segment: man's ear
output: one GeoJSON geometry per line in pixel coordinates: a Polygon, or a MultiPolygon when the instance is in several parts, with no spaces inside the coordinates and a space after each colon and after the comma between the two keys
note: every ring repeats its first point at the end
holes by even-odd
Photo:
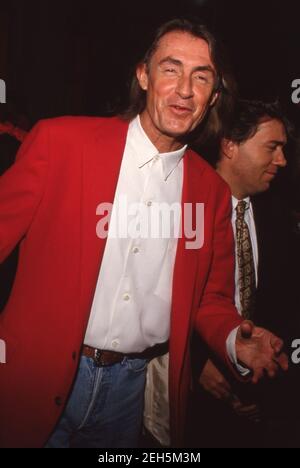
{"type": "Polygon", "coordinates": [[[141,63],[137,66],[136,71],[136,76],[141,88],[145,91],[148,89],[148,77],[147,66],[145,63],[141,63]]]}
{"type": "Polygon", "coordinates": [[[232,159],[234,155],[235,151],[236,144],[231,140],[229,139],[223,138],[221,142],[221,152],[222,156],[227,158],[228,159],[232,159]]]}

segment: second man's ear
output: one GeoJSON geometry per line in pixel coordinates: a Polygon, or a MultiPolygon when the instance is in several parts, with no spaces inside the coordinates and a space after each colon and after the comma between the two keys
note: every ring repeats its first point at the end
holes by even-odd
{"type": "Polygon", "coordinates": [[[223,138],[221,142],[221,152],[226,158],[231,159],[233,158],[235,149],[235,143],[231,140],[224,138],[223,138]]]}
{"type": "Polygon", "coordinates": [[[142,63],[138,65],[136,69],[136,76],[140,85],[140,86],[145,92],[148,88],[148,78],[147,67],[145,63],[142,63]]]}

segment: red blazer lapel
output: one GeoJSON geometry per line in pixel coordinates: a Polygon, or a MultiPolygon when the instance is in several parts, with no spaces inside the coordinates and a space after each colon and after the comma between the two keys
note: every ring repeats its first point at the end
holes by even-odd
{"type": "MultiPolygon", "coordinates": [[[[183,368],[182,367],[188,335],[190,328],[191,314],[191,310],[193,310],[194,290],[196,286],[197,272],[199,265],[199,249],[186,249],[186,243],[192,241],[185,234],[183,228],[183,235],[178,241],[173,283],[173,295],[172,304],[171,327],[170,354],[172,355],[172,363],[176,362],[177,369],[183,368]]],[[[199,165],[201,165],[201,159],[198,160],[192,152],[187,151],[184,160],[184,174],[182,200],[182,207],[185,203],[189,203],[193,205],[193,221],[195,218],[195,210],[196,203],[206,203],[208,192],[207,185],[201,175],[201,171],[199,171],[199,165]]]]}
{"type": "Polygon", "coordinates": [[[126,141],[128,127],[128,123],[116,118],[99,120],[99,129],[97,129],[95,136],[86,146],[83,157],[82,186],[83,195],[81,233],[82,243],[81,262],[82,266],[81,271],[81,306],[86,313],[88,318],[91,306],[106,242],[106,239],[99,238],[96,233],[96,228],[100,218],[96,213],[97,208],[100,203],[113,203],[126,141]]]}

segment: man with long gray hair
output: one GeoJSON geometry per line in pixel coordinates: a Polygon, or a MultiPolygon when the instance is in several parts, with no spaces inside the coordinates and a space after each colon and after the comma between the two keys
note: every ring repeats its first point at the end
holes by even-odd
{"type": "Polygon", "coordinates": [[[185,20],[174,20],[160,27],[150,48],[136,69],[133,91],[137,96],[125,118],[61,118],[40,122],[25,140],[14,166],[0,181],[0,260],[4,259],[17,242],[21,241],[20,259],[14,289],[0,322],[0,337],[6,344],[6,363],[0,366],[0,440],[2,446],[36,446],[59,447],[136,447],[142,423],[144,387],[148,360],[170,349],[169,380],[171,442],[172,446],[181,445],[190,377],[189,338],[193,327],[234,373],[239,361],[252,372],[251,379],[255,383],[266,373],[272,377],[280,367],[287,368],[287,358],[282,352],[282,341],[271,333],[241,319],[233,304],[234,266],[230,192],[227,186],[208,164],[186,146],[191,140],[220,130],[231,100],[229,81],[214,39],[205,27],[185,20]],[[139,211],[130,209],[137,204],[152,213],[159,204],[181,203],[183,220],[187,212],[196,223],[195,214],[202,213],[203,243],[199,246],[183,227],[174,236],[154,238],[139,236],[143,229],[139,211]],[[130,210],[120,217],[116,208],[125,197],[130,210]],[[108,234],[103,221],[111,204],[108,234]],[[129,222],[132,230],[124,236],[123,224],[129,222]]]}

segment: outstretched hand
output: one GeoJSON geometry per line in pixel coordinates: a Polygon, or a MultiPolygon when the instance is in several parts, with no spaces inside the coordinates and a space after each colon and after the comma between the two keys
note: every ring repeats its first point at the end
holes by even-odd
{"type": "Polygon", "coordinates": [[[237,334],[236,343],[236,348],[237,360],[242,366],[246,367],[252,371],[252,376],[251,381],[255,384],[266,374],[271,378],[275,377],[279,370],[281,369],[285,371],[288,370],[288,357],[283,351],[283,341],[272,333],[264,328],[256,327],[251,321],[245,320],[240,326],[237,334]]]}

